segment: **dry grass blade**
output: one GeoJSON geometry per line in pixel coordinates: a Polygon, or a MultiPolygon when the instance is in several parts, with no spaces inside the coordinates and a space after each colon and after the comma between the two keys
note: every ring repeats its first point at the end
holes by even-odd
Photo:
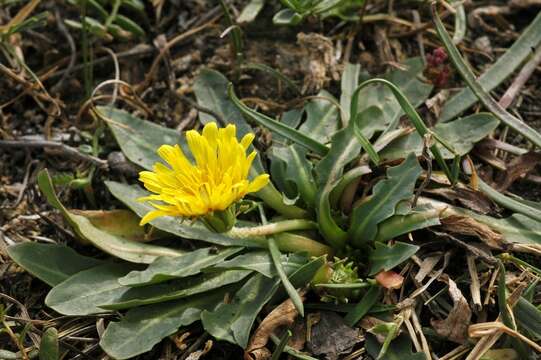
{"type": "Polygon", "coordinates": [[[524,342],[537,351],[541,353],[541,346],[527,337],[523,335],[519,332],[509,328],[502,323],[498,321],[492,322],[480,323],[472,325],[468,328],[468,332],[469,336],[474,338],[479,337],[483,337],[489,335],[493,335],[497,333],[504,333],[511,336],[515,337],[524,342]]]}
{"type": "Polygon", "coordinates": [[[25,20],[39,4],[41,0],[32,0],[26,4],[6,25],[0,26],[0,33],[2,33],[8,31],[13,27],[16,26],[25,20]]]}

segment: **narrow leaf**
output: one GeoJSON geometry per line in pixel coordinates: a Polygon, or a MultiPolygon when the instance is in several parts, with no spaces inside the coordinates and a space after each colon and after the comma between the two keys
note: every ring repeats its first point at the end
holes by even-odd
{"type": "Polygon", "coordinates": [[[277,246],[274,238],[270,236],[269,241],[269,251],[271,255],[272,260],[277,273],[287,293],[293,304],[299,313],[303,317],[304,315],[304,310],[303,303],[302,299],[297,291],[290,282],[284,269],[281,262],[281,254],[277,246]]]}
{"type": "Polygon", "coordinates": [[[314,152],[320,155],[324,155],[328,152],[328,148],[324,145],[299,131],[275,120],[265,115],[261,114],[250,108],[241,102],[234,93],[232,85],[230,85],[228,91],[230,97],[233,102],[242,113],[260,125],[267,128],[272,131],[277,133],[297,144],[301,145],[314,152]]]}
{"type": "Polygon", "coordinates": [[[357,304],[345,315],[344,319],[346,326],[354,327],[363,317],[369,313],[372,308],[376,303],[379,297],[382,289],[378,286],[372,286],[362,298],[360,302],[357,304]]]}
{"type": "Polygon", "coordinates": [[[479,178],[478,180],[479,190],[482,192],[495,202],[504,207],[531,218],[538,221],[541,221],[541,210],[537,208],[531,206],[526,203],[516,200],[503,194],[489,186],[489,185],[479,178]]]}
{"type": "Polygon", "coordinates": [[[312,175],[312,164],[306,157],[307,153],[306,149],[296,144],[285,147],[273,146],[272,151],[273,156],[283,162],[283,176],[282,181],[287,181],[295,185],[296,190],[300,196],[308,206],[313,206],[317,192],[315,181],[312,175]]]}
{"type": "MultiPolygon", "coordinates": [[[[532,22],[523,32],[520,36],[494,64],[484,73],[479,77],[477,81],[481,87],[487,91],[493,90],[506,79],[515,72],[515,71],[531,53],[532,49],[536,48],[541,42],[541,13],[539,13],[532,22]]],[[[464,88],[445,103],[439,121],[449,121],[476,103],[479,100],[469,87],[464,88]]]]}
{"type": "MultiPolygon", "coordinates": [[[[516,117],[512,115],[496,102],[477,80],[469,67],[464,61],[459,51],[453,43],[446,30],[437,13],[436,5],[432,3],[432,13],[438,34],[456,68],[469,87],[482,104],[496,116],[500,120],[508,126],[513,129],[536,145],[537,147],[541,147],[541,135],[534,129],[516,117]]],[[[541,15],[538,16],[541,24],[541,15]]]]}

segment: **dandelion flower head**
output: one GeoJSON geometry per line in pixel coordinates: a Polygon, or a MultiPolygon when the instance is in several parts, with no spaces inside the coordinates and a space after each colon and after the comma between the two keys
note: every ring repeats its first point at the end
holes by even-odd
{"type": "Polygon", "coordinates": [[[153,171],[141,171],[139,179],[152,194],[138,200],[147,201],[156,209],[146,214],[141,221],[141,225],[145,224],[160,216],[176,216],[190,218],[200,217],[218,211],[223,211],[249,193],[257,192],[269,183],[269,174],[261,174],[250,181],[248,177],[252,163],[257,154],[255,151],[246,154],[255,136],[251,133],[245,135],[239,142],[236,136],[236,125],[230,124],[223,128],[218,128],[217,123],[211,122],[204,126],[202,133],[192,130],[186,132],[186,140],[194,161],[189,160],[179,145],[162,145],[158,150],[158,155],[168,164],[156,163],[153,167],[153,171]]]}

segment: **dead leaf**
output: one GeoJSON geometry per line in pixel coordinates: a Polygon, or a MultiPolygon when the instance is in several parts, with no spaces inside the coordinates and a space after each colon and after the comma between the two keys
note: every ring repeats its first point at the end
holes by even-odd
{"type": "Polygon", "coordinates": [[[207,340],[203,349],[202,350],[198,350],[194,352],[193,352],[185,359],[188,360],[198,360],[205,355],[211,350],[213,345],[213,341],[211,340],[207,340]]]}
{"type": "Polygon", "coordinates": [[[460,188],[445,188],[427,189],[425,192],[443,197],[449,200],[456,202],[465,207],[481,214],[487,214],[492,212],[496,209],[494,203],[487,197],[483,193],[466,188],[460,188]]]}
{"type": "Polygon", "coordinates": [[[305,324],[304,319],[297,318],[293,327],[292,332],[292,336],[288,342],[288,346],[296,350],[302,350],[304,347],[306,342],[307,330],[305,324]]]}
{"type": "Polygon", "coordinates": [[[430,111],[434,114],[436,118],[439,118],[440,116],[443,105],[448,99],[450,94],[449,90],[445,89],[440,91],[439,91],[436,95],[430,98],[425,101],[425,104],[430,111]]]}
{"type": "Polygon", "coordinates": [[[115,236],[118,236],[131,241],[144,242],[155,240],[164,236],[164,233],[160,231],[153,231],[149,236],[145,232],[145,228],[139,225],[140,218],[136,214],[131,211],[122,209],[110,210],[79,210],[73,209],[69,211],[74,214],[83,216],[89,220],[95,227],[115,236]]]}
{"type": "Polygon", "coordinates": [[[312,326],[310,338],[307,344],[307,349],[314,355],[319,358],[330,360],[334,360],[338,359],[339,355],[350,353],[355,345],[361,341],[361,337],[358,330],[352,328],[346,325],[342,317],[333,312],[320,312],[320,321],[312,326]]]}
{"type": "Polygon", "coordinates": [[[391,270],[389,271],[382,271],[378,273],[375,277],[377,283],[387,289],[397,289],[401,288],[404,280],[403,276],[391,270]]]}
{"type": "Polygon", "coordinates": [[[507,164],[506,169],[496,180],[496,189],[501,192],[506,190],[518,179],[527,175],[530,171],[534,170],[537,165],[541,162],[541,153],[537,152],[529,152],[525,154],[516,157],[507,164]]]}
{"type": "MultiPolygon", "coordinates": [[[[284,326],[291,327],[298,315],[298,312],[291,300],[292,299],[287,299],[267,315],[260,324],[251,338],[244,355],[244,360],[261,360],[270,358],[270,352],[265,347],[271,334],[278,328],[284,326]],[[266,357],[267,352],[269,356],[266,357]]],[[[303,300],[306,293],[306,289],[298,292],[303,300]]]]}
{"type": "Polygon", "coordinates": [[[461,240],[450,234],[446,232],[441,232],[433,230],[428,230],[441,239],[446,239],[463,248],[473,255],[477,258],[480,259],[489,264],[493,264],[498,261],[492,256],[489,246],[483,243],[474,243],[468,242],[461,240]]]}
{"type": "Polygon", "coordinates": [[[439,279],[449,284],[449,293],[453,301],[453,308],[449,313],[447,318],[442,320],[431,320],[432,325],[437,334],[447,338],[451,341],[461,344],[465,343],[467,339],[467,333],[469,324],[470,324],[472,313],[467,301],[454,281],[444,274],[443,276],[439,279]]]}
{"type": "Polygon", "coordinates": [[[420,263],[419,268],[420,268],[414,278],[418,283],[421,283],[424,279],[434,268],[440,260],[442,258],[442,254],[435,254],[437,255],[427,257],[420,263]]]}
{"type": "Polygon", "coordinates": [[[504,240],[502,235],[494,231],[488,226],[468,217],[457,215],[452,215],[441,219],[441,221],[443,228],[453,233],[456,233],[464,235],[475,236],[477,237],[490,247],[492,248],[501,250],[505,248],[504,240]]]}

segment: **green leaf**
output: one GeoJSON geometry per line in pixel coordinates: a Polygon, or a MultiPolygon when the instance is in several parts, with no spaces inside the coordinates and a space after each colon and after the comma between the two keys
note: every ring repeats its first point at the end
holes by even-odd
{"type": "MultiPolygon", "coordinates": [[[[267,277],[272,278],[277,276],[276,270],[273,264],[272,259],[268,251],[254,251],[237,256],[231,260],[227,260],[215,265],[214,268],[233,269],[241,269],[257,271],[267,277]]],[[[309,259],[305,255],[299,254],[282,254],[281,259],[282,265],[286,273],[291,273],[306,263],[309,259]]]]}
{"type": "Polygon", "coordinates": [[[279,343],[277,344],[275,349],[270,360],[279,360],[279,359],[284,351],[285,347],[286,347],[289,340],[292,336],[292,333],[288,328],[284,333],[280,339],[279,343]]]}
{"type": "Polygon", "coordinates": [[[175,280],[170,282],[140,287],[133,287],[123,292],[121,296],[115,298],[110,301],[101,302],[99,307],[108,310],[118,310],[131,308],[139,306],[164,302],[179,299],[213,290],[227,285],[236,283],[242,280],[252,273],[252,271],[242,270],[226,270],[228,271],[205,273],[179,280],[175,280]]]}
{"type": "Polygon", "coordinates": [[[379,297],[382,289],[378,286],[372,286],[362,298],[360,302],[353,307],[344,317],[345,324],[353,328],[363,317],[369,313],[376,303],[379,297]]]}
{"type": "MultiPolygon", "coordinates": [[[[398,123],[399,118],[405,113],[403,108],[389,87],[381,83],[374,83],[361,89],[357,97],[358,103],[352,105],[356,105],[359,112],[374,106],[381,110],[382,115],[371,119],[369,118],[362,124],[361,131],[369,140],[375,132],[394,129],[398,123]]],[[[432,86],[419,80],[419,75],[423,73],[424,65],[421,58],[411,58],[404,62],[405,70],[394,70],[383,76],[383,78],[394,84],[415,107],[423,104],[430,94],[432,90],[432,86]]]]}
{"type": "Polygon", "coordinates": [[[348,234],[354,246],[361,246],[369,242],[373,241],[377,234],[378,226],[381,222],[392,216],[395,212],[396,207],[399,202],[410,199],[413,195],[415,183],[422,170],[414,154],[410,154],[403,163],[387,170],[387,179],[378,182],[374,187],[372,197],[354,210],[351,217],[351,226],[348,234]]]}
{"type": "MultiPolygon", "coordinates": [[[[494,89],[513,73],[524,61],[532,53],[532,49],[536,48],[541,41],[541,13],[539,13],[532,22],[523,32],[519,38],[514,43],[493,65],[476,80],[483,89],[490,91],[494,89]]],[[[470,88],[466,87],[446,102],[439,120],[444,122],[451,120],[478,101],[477,97],[470,88]]]]}
{"type": "MultiPolygon", "coordinates": [[[[522,135],[538,147],[541,147],[541,134],[518,118],[512,115],[508,112],[496,101],[489,94],[478,81],[472,71],[464,61],[459,51],[453,43],[443,24],[438,16],[435,4],[432,4],[432,13],[438,35],[446,48],[450,58],[453,62],[455,67],[471,90],[482,104],[500,120],[505,124],[522,135]]],[[[540,26],[541,26],[541,13],[538,17],[540,26]]],[[[521,56],[513,53],[513,57],[519,57],[521,56]]],[[[537,29],[537,33],[541,33],[541,29],[537,29]]],[[[538,41],[537,42],[541,41],[541,37],[538,41]]]]}
{"type": "Polygon", "coordinates": [[[379,156],[374,148],[368,139],[364,135],[361,129],[360,125],[364,119],[370,116],[372,112],[381,113],[379,109],[375,107],[371,107],[357,114],[353,120],[353,127],[352,129],[355,136],[369,157],[375,165],[379,164],[380,160],[379,156]]]}
{"type": "Polygon", "coordinates": [[[337,225],[332,215],[332,211],[329,200],[331,193],[341,180],[345,166],[358,156],[361,150],[361,146],[352,131],[353,121],[351,121],[346,128],[340,130],[333,135],[329,152],[318,163],[315,170],[318,177],[319,194],[318,192],[316,212],[321,234],[333,248],[338,249],[342,248],[345,244],[347,237],[347,233],[337,225]]]}
{"type": "MultiPolygon", "coordinates": [[[[230,303],[221,303],[214,312],[202,311],[201,318],[204,329],[217,339],[227,341],[238,345],[245,348],[247,344],[250,331],[256,317],[264,305],[270,300],[281,284],[280,279],[270,279],[260,274],[256,274],[254,277],[250,278],[236,294],[230,303]]],[[[303,286],[310,281],[313,276],[324,263],[324,258],[320,257],[313,260],[292,273],[289,278],[294,287],[298,287],[303,286]]]]}
{"type": "Polygon", "coordinates": [[[127,263],[106,263],[80,272],[72,276],[63,282],[52,288],[45,300],[45,304],[56,311],[64,315],[88,315],[103,312],[103,309],[99,308],[98,305],[119,299],[129,288],[123,286],[118,283],[118,278],[126,275],[129,271],[133,270],[135,265],[127,263]]]}
{"type": "Polygon", "coordinates": [[[377,234],[374,240],[376,242],[381,242],[389,240],[401,235],[409,233],[413,231],[433,226],[440,225],[440,210],[432,209],[417,209],[406,215],[394,215],[379,224],[377,234]]]}
{"type": "Polygon", "coordinates": [[[67,19],[63,21],[67,26],[75,29],[82,30],[86,27],[86,31],[92,34],[101,39],[106,40],[112,40],[112,36],[108,32],[106,27],[99,21],[86,15],[84,19],[85,25],[77,21],[67,19]]]}
{"type": "Polygon", "coordinates": [[[297,144],[301,145],[314,152],[320,155],[325,155],[328,151],[328,147],[309,136],[299,131],[273,119],[250,108],[240,101],[234,93],[232,85],[229,85],[228,94],[233,102],[242,113],[260,125],[267,128],[272,131],[277,133],[297,144]]]}
{"type": "Polygon", "coordinates": [[[294,286],[290,282],[281,262],[281,254],[276,243],[276,240],[272,236],[268,239],[269,243],[268,246],[274,266],[276,270],[284,288],[288,294],[289,297],[299,314],[304,318],[304,309],[303,302],[301,297],[294,286]]]}
{"type": "MultiPolygon", "coordinates": [[[[228,98],[228,88],[229,80],[219,72],[214,70],[205,68],[201,70],[194,83],[194,92],[196,96],[198,104],[207,108],[217,113],[228,123],[236,124],[237,132],[237,136],[240,138],[248,133],[254,133],[235,104],[228,98]]],[[[199,112],[199,117],[202,123],[205,124],[217,120],[207,113],[199,112]]],[[[259,159],[254,161],[254,166],[259,173],[264,169],[259,159]]],[[[222,127],[227,124],[221,124],[222,127]]]]}
{"type": "Polygon", "coordinates": [[[141,37],[145,36],[145,31],[134,21],[127,17],[120,14],[117,14],[117,15],[113,21],[123,29],[131,33],[137,37],[141,37]]]}
{"type": "Polygon", "coordinates": [[[360,65],[356,64],[346,63],[341,79],[341,90],[340,103],[343,113],[342,123],[347,125],[351,116],[350,111],[350,107],[352,96],[355,90],[359,86],[360,65]]]}
{"type": "MultiPolygon", "coordinates": [[[[478,113],[447,123],[439,123],[431,129],[454,148],[459,155],[465,155],[470,152],[475,143],[489,135],[497,128],[499,122],[491,113],[478,113]]],[[[388,161],[403,158],[405,154],[413,152],[419,156],[422,154],[423,144],[423,140],[418,132],[413,132],[399,138],[392,142],[379,153],[384,161],[388,161]]],[[[449,159],[455,158],[453,154],[437,143],[444,158],[449,159]]]]}
{"type": "Polygon", "coordinates": [[[63,245],[51,244],[43,244],[32,242],[26,242],[7,247],[7,252],[11,259],[31,274],[51,286],[55,286],[75,274],[83,270],[99,265],[102,261],[78,254],[73,249],[63,245]]]}
{"type": "Polygon", "coordinates": [[[533,340],[537,341],[541,341],[541,310],[531,303],[522,297],[521,297],[516,304],[513,309],[514,315],[519,327],[525,329],[532,336],[533,340]]]}
{"type": "Polygon", "coordinates": [[[274,161],[281,161],[283,171],[281,180],[289,182],[295,185],[296,190],[298,194],[309,207],[312,207],[315,201],[317,190],[315,181],[312,175],[312,163],[306,158],[307,154],[307,150],[304,148],[294,144],[286,147],[274,146],[271,148],[272,154],[276,160],[274,161]]]}
{"type": "Polygon", "coordinates": [[[492,200],[502,206],[506,208],[531,218],[534,220],[541,221],[541,210],[526,203],[518,201],[513,198],[507,196],[489,186],[489,185],[479,178],[478,180],[479,190],[486,195],[492,200]]]}
{"type": "Polygon", "coordinates": [[[74,214],[83,216],[89,220],[93,226],[112,235],[132,241],[141,242],[146,242],[155,240],[164,237],[165,233],[159,231],[149,234],[145,231],[145,227],[139,225],[141,218],[131,211],[123,209],[105,210],[77,210],[73,209],[69,211],[74,214]]]}
{"type": "Polygon", "coordinates": [[[384,356],[380,358],[378,358],[379,353],[382,346],[373,335],[367,335],[365,345],[365,347],[369,355],[375,359],[382,360],[425,360],[426,358],[425,354],[421,352],[417,353],[412,353],[412,344],[407,335],[401,335],[392,341],[384,356]]]}
{"type": "Polygon", "coordinates": [[[264,6],[265,2],[265,0],[250,0],[250,1],[242,10],[240,14],[237,19],[238,24],[239,23],[245,23],[252,22],[257,16],[260,12],[264,6]]]}
{"type": "Polygon", "coordinates": [[[304,108],[307,115],[306,121],[299,127],[299,131],[324,144],[328,142],[332,136],[339,128],[339,120],[338,122],[339,109],[336,107],[334,97],[328,92],[322,89],[317,95],[318,98],[312,100],[307,103],[304,108]]]}
{"type": "Polygon", "coordinates": [[[407,260],[417,252],[420,246],[400,242],[396,242],[394,245],[390,246],[380,242],[375,242],[375,249],[370,253],[369,258],[371,265],[369,275],[371,276],[381,271],[387,271],[407,260]]]}
{"type": "Polygon", "coordinates": [[[157,154],[157,150],[161,145],[166,144],[173,145],[178,144],[182,147],[185,154],[190,154],[183,136],[175,130],[163,127],[154,123],[140,119],[123,110],[117,109],[110,107],[100,106],[96,108],[105,119],[124,155],[131,161],[147,170],[152,170],[154,163],[163,161],[157,154]]]}
{"type": "Polygon", "coordinates": [[[290,9],[283,9],[274,15],[273,19],[273,23],[277,25],[290,25],[290,26],[299,24],[302,21],[303,17],[302,15],[290,9]]]}
{"type": "MultiPolygon", "coordinates": [[[[358,113],[358,100],[361,95],[363,89],[367,88],[371,85],[376,84],[380,84],[386,86],[391,92],[396,101],[398,102],[402,110],[406,115],[417,131],[422,137],[429,135],[455,155],[455,164],[459,164],[458,159],[458,155],[454,149],[443,139],[437,134],[428,129],[426,125],[406,95],[398,87],[388,80],[379,78],[375,78],[364,82],[358,87],[354,93],[350,111],[353,115],[358,113]]],[[[439,166],[443,169],[450,182],[454,185],[459,174],[451,171],[445,162],[438,147],[435,143],[430,146],[430,150],[439,166]]],[[[387,128],[387,130],[395,129],[398,118],[396,118],[387,128]]],[[[387,134],[383,133],[382,137],[387,134]]]]}
{"type": "Polygon", "coordinates": [[[40,344],[39,355],[39,360],[58,360],[60,359],[59,355],[58,334],[57,330],[51,326],[43,333],[40,344]]]}
{"type": "Polygon", "coordinates": [[[135,308],[130,310],[117,322],[111,322],[101,337],[100,346],[108,355],[116,359],[128,359],[151,350],[153,346],[159,343],[162,339],[174,334],[180,327],[189,325],[199,319],[201,310],[211,310],[222,301],[225,294],[221,291],[211,293],[174,301],[135,308]]]}
{"type": "Polygon", "coordinates": [[[154,284],[177,278],[183,278],[200,273],[202,270],[220,262],[232,255],[239,252],[243,248],[228,248],[218,252],[213,252],[213,248],[202,248],[188,253],[179,257],[161,257],[149,265],[147,269],[140,271],[133,271],[129,273],[124,277],[119,279],[119,284],[127,286],[138,286],[154,284]]]}
{"type": "Polygon", "coordinates": [[[160,256],[179,256],[183,254],[183,251],[128,240],[120,236],[106,232],[93,225],[91,221],[84,216],[76,214],[67,210],[60,202],[55,193],[50,176],[46,170],[42,170],[38,175],[38,181],[39,187],[50,205],[59,210],[78,235],[103,251],[117,257],[127,261],[139,263],[150,263],[160,256]]]}

